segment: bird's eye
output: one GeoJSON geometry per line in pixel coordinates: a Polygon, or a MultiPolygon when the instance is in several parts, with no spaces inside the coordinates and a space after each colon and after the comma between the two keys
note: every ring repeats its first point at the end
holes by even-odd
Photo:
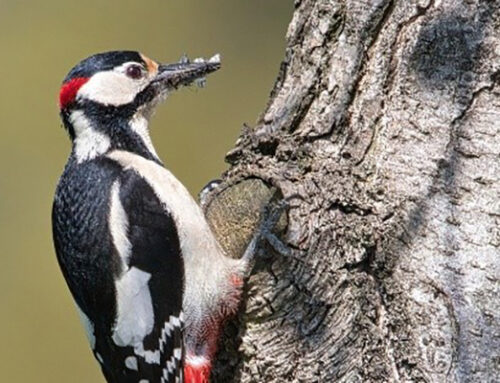
{"type": "Polygon", "coordinates": [[[128,67],[126,71],[127,76],[133,79],[138,79],[142,77],[143,77],[143,69],[141,66],[137,65],[132,65],[128,67]]]}

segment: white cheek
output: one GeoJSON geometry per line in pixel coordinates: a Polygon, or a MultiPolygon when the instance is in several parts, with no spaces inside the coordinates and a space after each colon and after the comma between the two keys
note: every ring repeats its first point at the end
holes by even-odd
{"type": "Polygon", "coordinates": [[[148,82],[145,78],[143,81],[131,79],[123,73],[115,71],[107,71],[98,73],[92,76],[90,80],[82,86],[78,92],[78,97],[80,97],[106,105],[118,106],[130,103],[134,100],[135,96],[147,86],[148,82]]]}

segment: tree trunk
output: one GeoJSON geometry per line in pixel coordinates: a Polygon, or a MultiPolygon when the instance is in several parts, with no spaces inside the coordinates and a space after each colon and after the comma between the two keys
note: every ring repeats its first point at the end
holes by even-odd
{"type": "Polygon", "coordinates": [[[224,183],[210,195],[205,212],[228,254],[238,257],[255,227],[260,210],[274,192],[265,185],[271,185],[291,201],[283,240],[292,250],[289,257],[267,251],[260,259],[246,287],[246,299],[239,318],[227,326],[213,377],[214,382],[500,382],[500,302],[499,297],[500,223],[500,0],[397,0],[295,0],[295,12],[288,31],[285,57],[266,110],[254,128],[245,127],[234,149],[226,157],[232,168],[224,175],[224,183]]]}

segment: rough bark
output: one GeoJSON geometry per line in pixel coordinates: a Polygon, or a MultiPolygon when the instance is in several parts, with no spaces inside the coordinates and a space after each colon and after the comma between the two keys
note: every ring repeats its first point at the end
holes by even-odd
{"type": "Polygon", "coordinates": [[[500,2],[439,0],[369,1],[297,0],[288,33],[285,57],[267,107],[254,128],[245,127],[235,147],[226,158],[231,165],[222,185],[211,195],[205,211],[227,252],[238,257],[256,224],[261,206],[274,194],[265,185],[271,185],[285,197],[293,196],[283,239],[293,251],[289,257],[267,251],[249,281],[240,319],[228,325],[213,380],[220,382],[500,382],[500,302],[499,298],[500,218],[500,2]]]}

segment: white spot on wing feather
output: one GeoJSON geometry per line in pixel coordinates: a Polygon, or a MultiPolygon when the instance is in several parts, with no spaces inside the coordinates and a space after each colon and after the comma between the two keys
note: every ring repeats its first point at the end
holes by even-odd
{"type": "Polygon", "coordinates": [[[134,350],[135,354],[143,358],[147,362],[145,363],[154,364],[160,364],[160,350],[153,350],[155,351],[148,350],[144,350],[144,347],[142,343],[138,343],[140,344],[135,345],[134,350]]]}
{"type": "Polygon", "coordinates": [[[174,369],[174,365],[171,360],[169,361],[167,361],[166,366],[169,373],[173,373],[174,369]]]}
{"type": "Polygon", "coordinates": [[[174,357],[179,360],[181,360],[182,355],[182,351],[181,348],[175,348],[174,351],[174,357]]]}
{"type": "Polygon", "coordinates": [[[137,358],[133,356],[130,356],[125,359],[125,365],[128,369],[136,371],[138,371],[138,363],[137,358]]]}
{"type": "MultiPolygon", "coordinates": [[[[180,329],[181,328],[182,320],[183,313],[181,312],[179,317],[171,316],[169,317],[169,321],[165,323],[161,333],[160,346],[159,344],[160,350],[162,353],[164,349],[164,345],[167,343],[167,339],[171,337],[172,332],[175,328],[176,327],[180,329]]],[[[174,353],[176,349],[175,348],[174,353]]]]}

